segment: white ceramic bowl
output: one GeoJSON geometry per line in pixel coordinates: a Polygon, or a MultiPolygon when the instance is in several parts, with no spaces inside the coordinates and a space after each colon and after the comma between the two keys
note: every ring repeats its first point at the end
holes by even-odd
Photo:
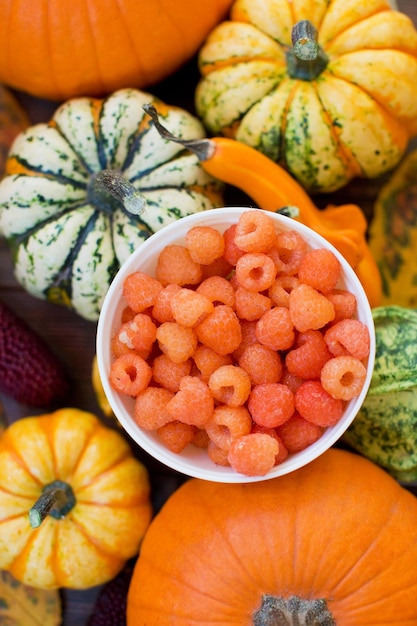
{"type": "Polygon", "coordinates": [[[129,258],[123,265],[112,282],[103,304],[97,328],[97,359],[99,371],[104,390],[113,411],[122,426],[133,440],[150,455],[167,466],[186,475],[212,481],[232,483],[260,481],[283,475],[302,467],[319,456],[334,444],[342,435],[356,416],[368,390],[374,365],[375,337],[372,315],[368,300],[360,282],[351,267],[335,248],[322,237],[296,220],[274,213],[269,213],[281,230],[297,230],[312,248],[330,248],[342,264],[342,278],[338,286],[354,293],[357,299],[357,317],[369,327],[371,341],[370,348],[370,355],[367,360],[367,378],[359,396],[347,403],[344,414],[337,424],[326,429],[320,439],[301,452],[290,455],[286,460],[269,472],[266,476],[250,477],[240,474],[228,467],[216,466],[205,451],[194,446],[189,446],[179,454],[169,451],[159,440],[155,433],[143,430],[132,419],[134,399],[124,396],[113,390],[108,381],[112,358],[110,347],[111,339],[120,325],[121,314],[126,304],[122,296],[122,283],[131,272],[141,270],[153,276],[157,257],[165,246],[172,243],[183,244],[186,232],[195,225],[209,225],[223,232],[232,224],[237,222],[241,213],[249,210],[248,206],[213,209],[188,216],[166,226],[146,240],[129,258]]]}

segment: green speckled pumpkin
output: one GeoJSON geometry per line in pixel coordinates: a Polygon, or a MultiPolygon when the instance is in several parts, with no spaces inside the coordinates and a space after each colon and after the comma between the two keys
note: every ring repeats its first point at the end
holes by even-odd
{"type": "Polygon", "coordinates": [[[364,402],[357,416],[344,436],[344,440],[362,454],[383,467],[396,478],[405,481],[417,481],[417,310],[392,305],[373,308],[376,338],[376,347],[375,364],[370,387],[364,402]]]}
{"type": "Polygon", "coordinates": [[[209,132],[233,137],[256,148],[286,168],[309,191],[335,191],[355,177],[373,178],[394,167],[403,155],[409,140],[417,131],[417,30],[406,15],[392,9],[388,0],[253,0],[235,0],[231,8],[230,19],[215,26],[200,50],[199,65],[202,76],[196,91],[196,109],[209,132]]]}
{"type": "Polygon", "coordinates": [[[177,144],[162,139],[141,106],[151,101],[165,121],[180,136],[190,139],[204,137],[204,129],[199,120],[186,111],[163,103],[150,94],[133,89],[122,89],[103,99],[73,98],[59,107],[50,122],[32,126],[17,137],[10,150],[6,166],[6,175],[0,185],[0,233],[7,239],[12,251],[16,278],[28,292],[34,296],[68,306],[88,320],[96,321],[109,285],[120,266],[133,251],[154,232],[169,223],[191,213],[213,208],[222,204],[221,184],[204,171],[197,158],[177,144]],[[144,207],[140,214],[135,213],[116,196],[97,186],[98,177],[109,170],[126,182],[129,193],[140,194],[144,207]]]}

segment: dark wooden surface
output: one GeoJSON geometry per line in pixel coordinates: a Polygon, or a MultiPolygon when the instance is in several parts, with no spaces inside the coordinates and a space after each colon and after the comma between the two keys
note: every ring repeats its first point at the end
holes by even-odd
{"type": "MultiPolygon", "coordinates": [[[[95,350],[96,324],[83,319],[65,308],[33,298],[23,291],[14,278],[11,257],[4,241],[0,239],[0,299],[5,302],[40,334],[60,357],[72,377],[72,389],[68,404],[97,414],[103,417],[97,404],[91,383],[91,366],[95,350]]],[[[198,75],[194,59],[186,67],[163,83],[148,90],[168,102],[192,110],[193,94],[198,75]]],[[[85,626],[92,612],[99,588],[94,588],[86,591],[62,590],[63,614],[62,626],[85,626]]],[[[372,212],[373,203],[383,179],[372,181],[355,181],[338,193],[317,199],[317,204],[354,202],[360,205],[369,217],[372,212]]],[[[170,471],[134,448],[137,455],[146,464],[150,471],[154,506],[156,511],[178,485],[184,478],[170,471]]],[[[16,94],[29,113],[31,122],[47,121],[58,104],[36,100],[23,94],[16,94]]],[[[8,421],[38,413],[30,407],[22,406],[3,394],[0,398],[8,421]]],[[[417,28],[417,0],[397,0],[398,8],[411,17],[417,28]]],[[[236,204],[245,200],[236,189],[227,189],[226,204],[236,204]]],[[[414,141],[409,149],[416,147],[414,141]]]]}

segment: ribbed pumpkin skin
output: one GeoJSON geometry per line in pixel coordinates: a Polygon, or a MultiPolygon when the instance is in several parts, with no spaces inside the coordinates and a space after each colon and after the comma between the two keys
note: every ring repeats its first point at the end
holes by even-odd
{"type": "Polygon", "coordinates": [[[122,89],[103,99],[74,98],[60,106],[49,123],[32,126],[16,138],[11,148],[6,165],[6,176],[0,184],[0,231],[12,247],[16,278],[28,292],[37,297],[66,305],[86,319],[96,321],[109,285],[119,267],[136,248],[155,231],[185,215],[222,205],[221,191],[222,185],[204,171],[197,157],[184,150],[180,145],[162,139],[143,110],[142,104],[153,102],[167,125],[184,138],[204,137],[204,130],[198,119],[182,109],[163,104],[150,94],[134,89],[122,89]],[[88,191],[92,176],[104,169],[118,170],[142,194],[146,203],[145,211],[138,216],[128,212],[120,202],[105,203],[92,201],[88,191]]]}
{"type": "Polygon", "coordinates": [[[69,408],[44,416],[23,418],[17,421],[4,432],[0,440],[0,568],[9,570],[15,578],[29,585],[44,588],[66,587],[80,589],[101,584],[113,578],[122,568],[126,561],[137,553],[140,542],[151,518],[150,489],[147,471],[132,455],[130,447],[120,434],[107,428],[92,414],[69,408]],[[42,488],[57,479],[71,484],[76,500],[75,507],[61,520],[48,515],[38,528],[32,529],[29,523],[28,512],[41,494],[42,488]]]}
{"type": "Polygon", "coordinates": [[[77,96],[104,96],[123,87],[144,88],[168,76],[193,56],[208,33],[227,13],[232,0],[206,0],[200,3],[189,0],[86,0],[50,2],[46,0],[3,0],[0,4],[0,81],[35,96],[60,101],[77,96]]]}
{"type": "Polygon", "coordinates": [[[236,0],[231,9],[231,21],[225,21],[215,27],[200,50],[199,60],[202,77],[196,91],[196,106],[199,116],[211,133],[229,135],[260,150],[287,168],[308,191],[335,191],[355,177],[373,178],[394,167],[403,155],[410,138],[417,133],[417,32],[408,16],[391,9],[388,0],[342,0],[306,2],[302,0],[236,0]],[[300,20],[310,20],[318,32],[318,42],[328,58],[328,64],[318,77],[307,80],[291,77],[286,55],[287,49],[292,47],[291,37],[293,25],[300,20]]]}
{"type": "Polygon", "coordinates": [[[417,622],[417,573],[415,565],[417,556],[417,499],[370,461],[345,451],[331,449],[309,465],[289,475],[268,481],[232,485],[190,480],[175,492],[152,522],[145,536],[129,590],[127,616],[127,626],[198,626],[253,626],[252,615],[259,608],[263,594],[301,597],[306,599],[325,598],[337,626],[414,626],[417,622]]]}

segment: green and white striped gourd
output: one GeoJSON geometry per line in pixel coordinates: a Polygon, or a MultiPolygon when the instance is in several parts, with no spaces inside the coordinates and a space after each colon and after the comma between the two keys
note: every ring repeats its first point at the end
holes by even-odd
{"type": "Polygon", "coordinates": [[[107,289],[119,267],[136,248],[155,231],[188,214],[217,207],[222,204],[222,185],[204,171],[197,158],[178,144],[161,138],[142,106],[151,102],[164,120],[178,136],[189,139],[204,137],[204,130],[199,120],[183,109],[165,104],[151,94],[133,89],[122,89],[102,99],[84,97],[72,99],[59,106],[49,123],[34,124],[17,137],[9,152],[5,176],[0,185],[0,234],[7,239],[12,251],[16,280],[33,296],[67,306],[86,319],[96,321],[107,289]],[[110,189],[116,178],[122,179],[122,188],[110,189]],[[109,180],[108,171],[112,172],[108,190],[98,180],[109,180]]]}

